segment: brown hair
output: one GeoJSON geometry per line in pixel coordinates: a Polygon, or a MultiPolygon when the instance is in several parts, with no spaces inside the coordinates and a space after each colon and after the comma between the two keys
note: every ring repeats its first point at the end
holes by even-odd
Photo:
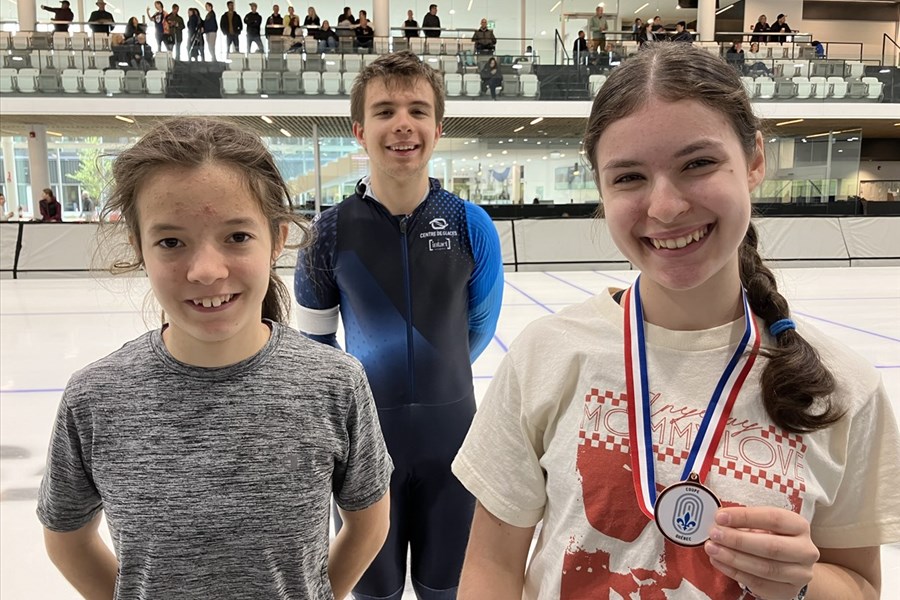
{"type": "MultiPolygon", "coordinates": [[[[669,102],[693,100],[723,115],[731,124],[748,160],[756,158],[756,138],[760,125],[736,71],[722,59],[689,44],[647,43],[637,55],[615,68],[594,99],[583,142],[599,191],[600,183],[597,172],[597,146],[604,131],[614,122],[634,113],[654,97],[669,102]]],[[[795,330],[786,330],[776,337],[777,346],[760,352],[769,359],[761,375],[760,382],[765,409],[775,424],[790,432],[808,432],[828,427],[843,417],[843,411],[833,404],[831,396],[835,388],[833,376],[821,361],[815,349],[795,330]]],[[[758,236],[752,222],[739,249],[740,277],[753,311],[768,327],[777,321],[791,317],[788,302],[778,291],[774,275],[764,264],[757,250],[758,236]]]]}
{"type": "Polygon", "coordinates": [[[56,200],[55,194],[51,188],[45,188],[41,191],[45,194],[52,200],[56,200]]]}
{"type": "MultiPolygon", "coordinates": [[[[101,235],[107,241],[117,234],[125,234],[133,241],[127,258],[116,260],[109,269],[114,274],[135,271],[143,266],[143,258],[137,250],[141,245],[137,196],[143,183],[161,168],[176,166],[191,169],[210,164],[227,165],[239,173],[267,219],[273,244],[279,238],[281,224],[294,223],[301,229],[303,246],[309,242],[309,226],[303,218],[293,213],[288,189],[271,154],[258,136],[229,122],[199,117],[178,117],[159,124],[130,148],[118,155],[112,167],[112,183],[110,193],[101,215],[101,222],[108,221],[111,215],[118,214],[122,217],[104,225],[101,235]]],[[[262,317],[278,322],[287,322],[291,308],[291,295],[272,266],[270,273],[268,289],[262,305],[262,317]]]]}
{"type": "Polygon", "coordinates": [[[350,95],[351,105],[351,122],[364,124],[365,110],[365,96],[367,87],[373,80],[382,79],[386,88],[411,87],[420,79],[427,81],[434,93],[435,121],[439,124],[443,120],[445,101],[443,81],[439,72],[422,62],[416,54],[407,50],[382,55],[362,70],[353,84],[350,95]]]}

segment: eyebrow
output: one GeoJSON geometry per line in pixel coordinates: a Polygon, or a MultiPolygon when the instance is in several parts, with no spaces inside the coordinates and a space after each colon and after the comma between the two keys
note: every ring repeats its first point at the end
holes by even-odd
{"type": "MultiPolygon", "coordinates": [[[[158,223],[153,225],[148,229],[148,233],[156,235],[162,233],[177,232],[181,232],[189,230],[189,227],[167,223],[158,223]]],[[[254,220],[246,218],[234,218],[226,221],[221,225],[228,227],[249,227],[255,225],[254,220]]]]}
{"type": "MultiPolygon", "coordinates": [[[[700,141],[688,144],[674,153],[673,158],[681,158],[692,154],[701,150],[714,149],[719,150],[723,148],[723,143],[712,140],[700,140],[700,141]]],[[[622,160],[613,160],[608,162],[603,166],[603,170],[623,168],[629,168],[643,165],[643,161],[624,159],[622,160]]]]}
{"type": "MultiPolygon", "coordinates": [[[[384,108],[394,108],[397,104],[396,102],[388,101],[382,101],[374,104],[370,107],[370,110],[378,110],[384,108]]],[[[410,102],[410,106],[417,107],[422,107],[432,109],[432,105],[425,101],[418,100],[410,102]]]]}

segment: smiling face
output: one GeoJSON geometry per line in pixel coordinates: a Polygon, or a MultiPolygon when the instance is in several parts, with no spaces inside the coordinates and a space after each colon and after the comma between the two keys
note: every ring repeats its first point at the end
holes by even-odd
{"type": "Polygon", "coordinates": [[[597,177],[610,234],[620,251],[645,274],[644,280],[672,291],[689,290],[704,286],[707,293],[728,294],[740,284],[738,268],[738,249],[746,233],[750,217],[750,193],[763,179],[765,168],[761,136],[757,134],[757,155],[749,161],[730,122],[720,113],[692,100],[669,102],[652,99],[640,109],[612,123],[599,138],[596,149],[597,177]],[[633,132],[647,129],[665,131],[664,136],[640,136],[633,132]]]}
{"type": "Polygon", "coordinates": [[[428,82],[420,78],[411,83],[396,81],[388,88],[383,77],[371,80],[365,90],[364,123],[354,122],[353,131],[356,139],[366,151],[370,159],[371,175],[376,186],[384,190],[384,183],[391,179],[416,180],[421,178],[427,180],[427,167],[436,143],[441,134],[442,127],[436,120],[434,92],[428,82]]]}
{"type": "Polygon", "coordinates": [[[269,224],[245,182],[232,167],[208,163],[193,169],[166,167],[137,189],[136,198],[140,236],[139,252],[156,298],[167,316],[169,325],[164,334],[165,343],[176,358],[190,364],[205,364],[208,356],[226,357],[223,364],[238,362],[259,350],[268,338],[268,328],[261,321],[262,305],[268,286],[272,262],[283,248],[286,226],[282,228],[281,238],[273,245],[269,224]]]}

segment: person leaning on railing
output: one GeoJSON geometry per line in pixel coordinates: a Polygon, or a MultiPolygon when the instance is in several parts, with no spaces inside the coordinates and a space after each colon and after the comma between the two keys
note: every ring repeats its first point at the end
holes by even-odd
{"type": "Polygon", "coordinates": [[[41,8],[46,11],[53,12],[54,16],[52,20],[54,25],[54,31],[59,32],[68,32],[70,23],[74,20],[74,14],[70,8],[70,2],[67,0],[63,0],[60,2],[61,6],[56,8],[43,5],[41,5],[41,8]]]}

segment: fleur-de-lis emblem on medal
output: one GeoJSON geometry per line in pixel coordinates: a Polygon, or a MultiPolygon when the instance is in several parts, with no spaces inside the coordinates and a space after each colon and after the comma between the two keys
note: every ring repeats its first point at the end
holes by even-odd
{"type": "Polygon", "coordinates": [[[693,528],[697,526],[696,521],[692,520],[690,512],[688,510],[683,516],[676,519],[677,524],[681,527],[682,530],[688,530],[693,528]]]}

